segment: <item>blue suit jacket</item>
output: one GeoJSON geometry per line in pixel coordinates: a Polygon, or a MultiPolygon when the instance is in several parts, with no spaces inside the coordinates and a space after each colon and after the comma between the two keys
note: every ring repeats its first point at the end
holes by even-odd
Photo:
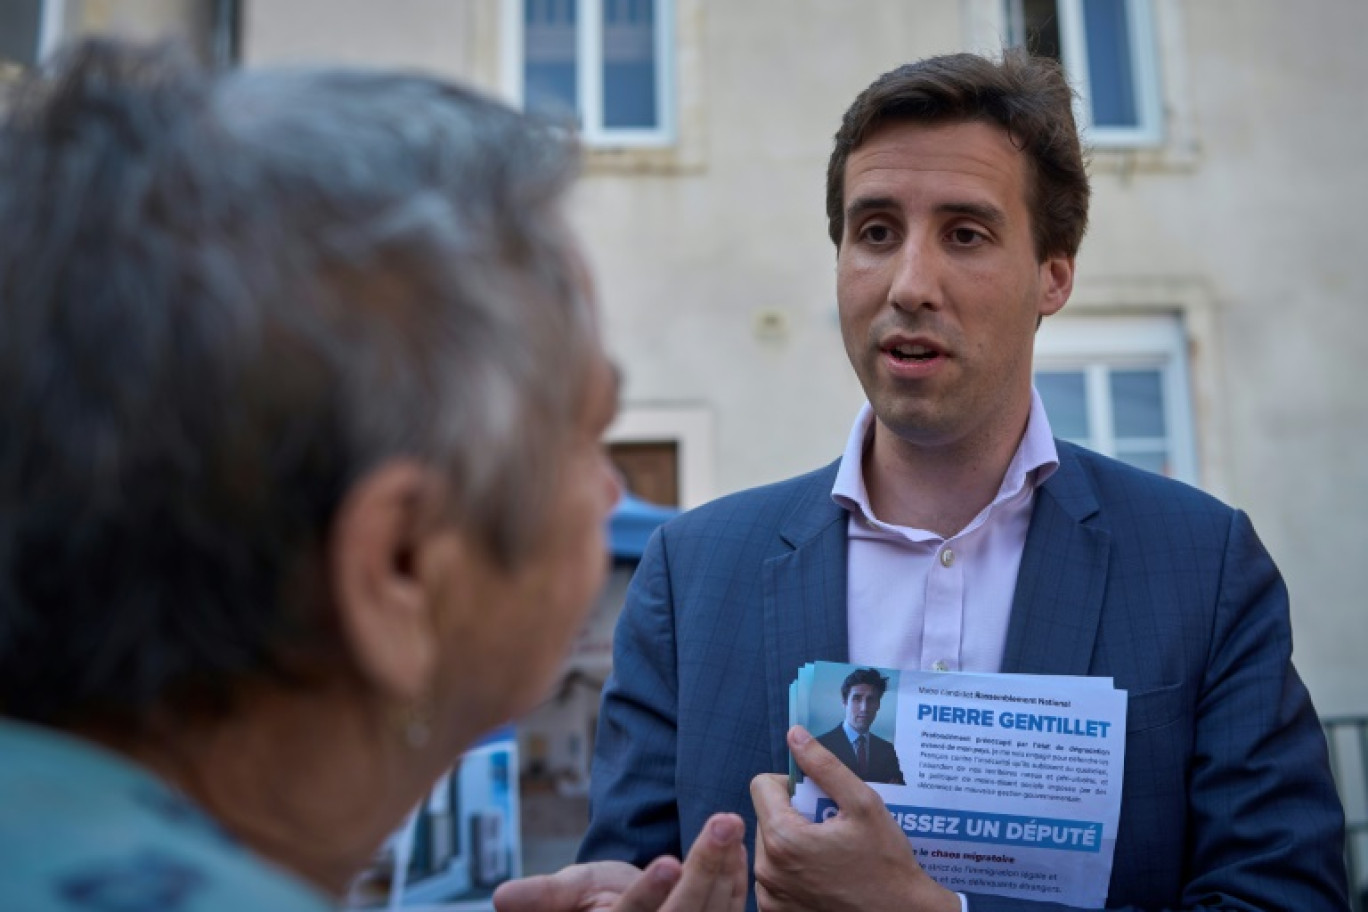
{"type": "MultiPolygon", "coordinates": [[[[1129,693],[1123,798],[1108,907],[1329,910],[1346,908],[1342,811],[1329,770],[1325,741],[1305,688],[1290,663],[1291,641],[1286,588],[1245,515],[1198,491],[1059,441],[1060,469],[1038,490],[1023,555],[1001,671],[1108,676],[1129,693]]],[[[816,660],[847,661],[846,513],[830,497],[836,466],[719,500],[669,522],[653,536],[629,592],[614,644],[615,669],[604,693],[592,776],[590,825],[580,859],[620,858],[642,864],[664,852],[678,854],[692,843],[710,812],[731,810],[744,816],[752,850],[755,819],[747,788],[754,774],[786,770],[787,691],[801,664],[816,660]]],[[[1040,911],[1058,906],[971,893],[971,909],[1040,911]]]]}
{"type": "MultiPolygon", "coordinates": [[[[874,783],[904,785],[905,780],[894,744],[887,740],[871,733],[867,736],[868,754],[868,769],[860,776],[864,781],[874,783]]],[[[831,730],[816,737],[818,741],[853,771],[860,775],[856,754],[843,726],[839,724],[831,730]]]]}

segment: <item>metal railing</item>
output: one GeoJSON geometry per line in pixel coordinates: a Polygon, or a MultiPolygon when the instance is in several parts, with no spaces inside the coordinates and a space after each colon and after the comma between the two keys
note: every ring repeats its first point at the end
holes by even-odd
{"type": "Polygon", "coordinates": [[[1368,912],[1368,840],[1368,715],[1327,717],[1322,720],[1330,751],[1331,766],[1346,814],[1346,860],[1352,912],[1368,912]]]}

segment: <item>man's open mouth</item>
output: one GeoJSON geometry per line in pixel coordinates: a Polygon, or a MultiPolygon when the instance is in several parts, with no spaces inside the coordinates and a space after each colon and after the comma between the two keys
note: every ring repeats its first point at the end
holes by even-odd
{"type": "Polygon", "coordinates": [[[885,350],[899,361],[926,361],[939,356],[940,352],[924,345],[914,344],[904,344],[891,347],[885,350]]]}

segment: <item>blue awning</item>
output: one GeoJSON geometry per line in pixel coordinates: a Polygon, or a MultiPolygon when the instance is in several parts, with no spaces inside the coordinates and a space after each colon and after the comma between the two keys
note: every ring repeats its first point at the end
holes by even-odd
{"type": "Polygon", "coordinates": [[[651,533],[659,526],[679,513],[679,509],[652,504],[625,492],[611,514],[609,521],[609,537],[612,556],[616,559],[640,559],[651,533]]]}

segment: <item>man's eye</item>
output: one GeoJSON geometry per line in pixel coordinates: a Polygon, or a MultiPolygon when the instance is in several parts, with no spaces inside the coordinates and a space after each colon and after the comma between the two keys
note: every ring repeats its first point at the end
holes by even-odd
{"type": "Polygon", "coordinates": [[[957,228],[951,231],[951,238],[956,244],[963,245],[972,245],[982,240],[983,236],[980,232],[975,229],[969,228],[957,228]]]}
{"type": "Polygon", "coordinates": [[[867,241],[876,244],[883,244],[889,242],[892,238],[892,233],[888,226],[877,224],[867,226],[863,229],[862,234],[863,238],[867,241]]]}

